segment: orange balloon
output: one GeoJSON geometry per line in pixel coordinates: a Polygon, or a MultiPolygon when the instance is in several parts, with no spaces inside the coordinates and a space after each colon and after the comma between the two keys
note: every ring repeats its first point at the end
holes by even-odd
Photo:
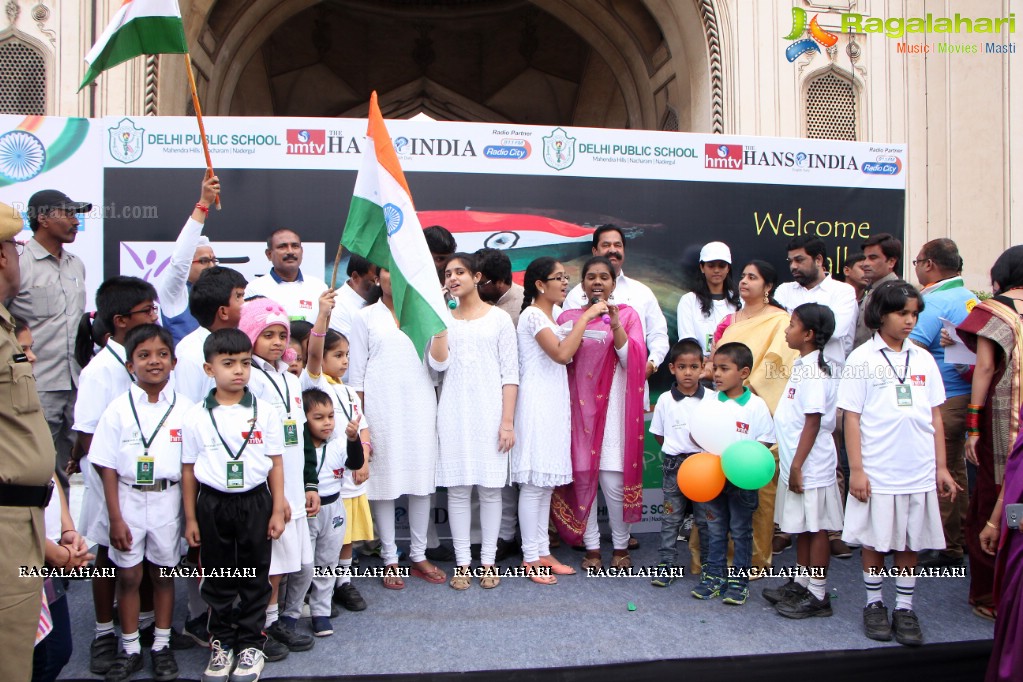
{"type": "Polygon", "coordinates": [[[685,497],[694,502],[707,502],[717,497],[722,491],[725,485],[726,479],[721,463],[721,458],[713,454],[704,452],[691,455],[679,466],[677,477],[679,489],[685,497]]]}

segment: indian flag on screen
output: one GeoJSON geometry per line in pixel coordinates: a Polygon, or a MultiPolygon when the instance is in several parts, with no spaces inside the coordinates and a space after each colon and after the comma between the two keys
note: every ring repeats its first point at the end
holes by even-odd
{"type": "Polygon", "coordinates": [[[184,53],[188,52],[178,0],[124,0],[96,43],[86,56],[87,70],[79,90],[92,83],[101,72],[142,54],[184,53]]]}
{"type": "Polygon", "coordinates": [[[341,241],[344,246],[390,272],[394,309],[401,329],[412,341],[420,357],[424,356],[429,338],[446,328],[444,321],[447,315],[434,264],[415,210],[410,192],[379,108],[376,91],[371,94],[367,134],[368,138],[341,241]]]}

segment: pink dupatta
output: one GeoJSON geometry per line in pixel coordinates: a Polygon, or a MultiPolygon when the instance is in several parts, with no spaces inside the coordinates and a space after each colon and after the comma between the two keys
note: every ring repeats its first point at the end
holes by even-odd
{"type": "MultiPolygon", "coordinates": [[[[596,499],[601,451],[610,390],[615,367],[618,362],[609,325],[597,319],[589,323],[586,330],[603,331],[608,335],[603,342],[586,338],[568,366],[572,426],[571,443],[573,483],[554,489],[551,508],[556,526],[564,539],[573,544],[581,544],[590,510],[596,499]]],[[[642,488],[644,424],[643,405],[647,351],[641,322],[635,310],[625,304],[619,307],[619,318],[628,337],[625,403],[624,454],[624,522],[631,523],[640,521],[642,512],[642,488]]],[[[578,321],[584,311],[576,309],[564,312],[558,319],[559,324],[578,321]]]]}

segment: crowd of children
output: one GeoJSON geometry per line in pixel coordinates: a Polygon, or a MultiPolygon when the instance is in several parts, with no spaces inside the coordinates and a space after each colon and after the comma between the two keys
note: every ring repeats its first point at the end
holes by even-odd
{"type": "MultiPolygon", "coordinates": [[[[482,301],[476,291],[481,276],[472,254],[457,254],[446,262],[445,286],[459,304],[448,329],[434,337],[423,363],[395,323],[386,270],[381,272],[384,299],[353,317],[352,340],[329,328],[335,292],[323,293],[314,325],[296,328],[281,305],[264,297],[242,302],[245,279],[229,268],[211,267],[191,287],[190,310],[201,326],[178,343],[157,323],[157,291],[140,279],[116,276],[99,286],[95,321],[110,332],[82,372],[74,424],[80,435],[72,463],[85,474],[86,492],[79,528],[97,546],[96,567],[116,567],[117,579],[94,578],[95,638],[90,647],[91,671],[117,682],[143,668],[142,648],[149,648],[154,680],[173,680],[179,674],[173,651],[189,643],[172,626],[175,580],[167,573],[188,553],[207,578],[190,581],[188,634],[212,649],[202,680],[253,682],[267,662],[313,647],[313,638],[296,627],[308,598],[312,636],[330,636],[332,601],[356,611],[367,605],[350,577],[353,544],[374,539],[373,503],[385,566],[396,568],[393,500],[410,495],[413,574],[435,583],[447,577],[423,557],[430,492],[447,486],[457,565],[450,587],[468,590],[475,573],[484,589],[499,585],[494,565],[503,486],[520,485],[518,505],[524,563],[535,583],[550,585],[575,570],[552,557],[547,535],[552,491],[573,481],[568,365],[585,344],[615,338],[611,363],[623,363],[633,339],[594,335],[593,324],[614,335],[631,312],[600,294],[576,316],[582,323],[559,325],[554,320],[569,286],[564,266],[552,258],[539,258],[527,267],[524,304],[517,331],[506,313],[482,301]],[[483,571],[470,571],[470,496],[474,485],[479,493],[483,571]],[[416,415],[389,410],[389,394],[418,390],[416,415]],[[114,634],[115,601],[121,635],[114,634]],[[410,370],[394,377],[395,364],[410,370]],[[438,404],[435,386],[444,377],[438,404]]],[[[844,541],[861,547],[867,599],[863,622],[867,637],[916,645],[924,641],[912,604],[915,577],[900,573],[891,620],[881,595],[885,553],[894,552],[896,569],[912,569],[919,550],[944,547],[937,499],[957,493],[947,469],[938,406],[945,400],[939,370],[929,354],[906,340],[924,303],[914,287],[896,280],[874,290],[865,314],[876,335],[853,352],[839,373],[821,355],[836,327],[830,308],[809,302],[794,309],[784,340],[799,355],[775,415],[747,384],[753,355],[743,343],[722,343],[711,351],[712,382],[706,381],[703,340],[681,339],[665,358],[674,383],[656,402],[650,430],[662,446],[664,513],[655,587],[671,585],[686,501],[676,476],[685,459],[703,449],[690,430],[709,406],[737,429],[733,439],[779,446],[779,488],[773,515],[781,531],[797,535],[797,576],[762,595],[789,619],[832,615],[827,589],[828,531],[843,531],[844,541]],[[844,410],[851,476],[845,509],[836,480],[835,410],[844,410]]],[[[741,606],[748,598],[757,492],[728,482],[717,498],[693,504],[704,551],[696,598],[741,606]]],[[[614,561],[627,558],[627,530],[616,540],[614,561]]],[[[392,570],[384,586],[401,589],[401,574],[392,570]]],[[[31,330],[21,327],[18,336],[30,353],[31,330]]]]}

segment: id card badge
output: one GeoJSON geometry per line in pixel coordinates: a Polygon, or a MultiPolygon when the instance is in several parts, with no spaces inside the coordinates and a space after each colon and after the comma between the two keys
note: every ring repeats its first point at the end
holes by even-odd
{"type": "Polygon", "coordinates": [[[235,489],[240,489],[244,487],[244,461],[229,461],[226,466],[226,486],[228,490],[235,489]]]}
{"type": "Polygon", "coordinates": [[[897,401],[897,405],[900,407],[911,407],[913,404],[911,387],[907,385],[899,384],[895,386],[897,401]]]}
{"type": "Polygon", "coordinates": [[[284,442],[285,446],[292,446],[299,445],[297,423],[294,419],[286,419],[283,424],[284,432],[284,442]]]}
{"type": "Polygon", "coordinates": [[[136,485],[154,485],[154,470],[155,466],[153,457],[146,454],[137,457],[136,464],[136,485]]]}

